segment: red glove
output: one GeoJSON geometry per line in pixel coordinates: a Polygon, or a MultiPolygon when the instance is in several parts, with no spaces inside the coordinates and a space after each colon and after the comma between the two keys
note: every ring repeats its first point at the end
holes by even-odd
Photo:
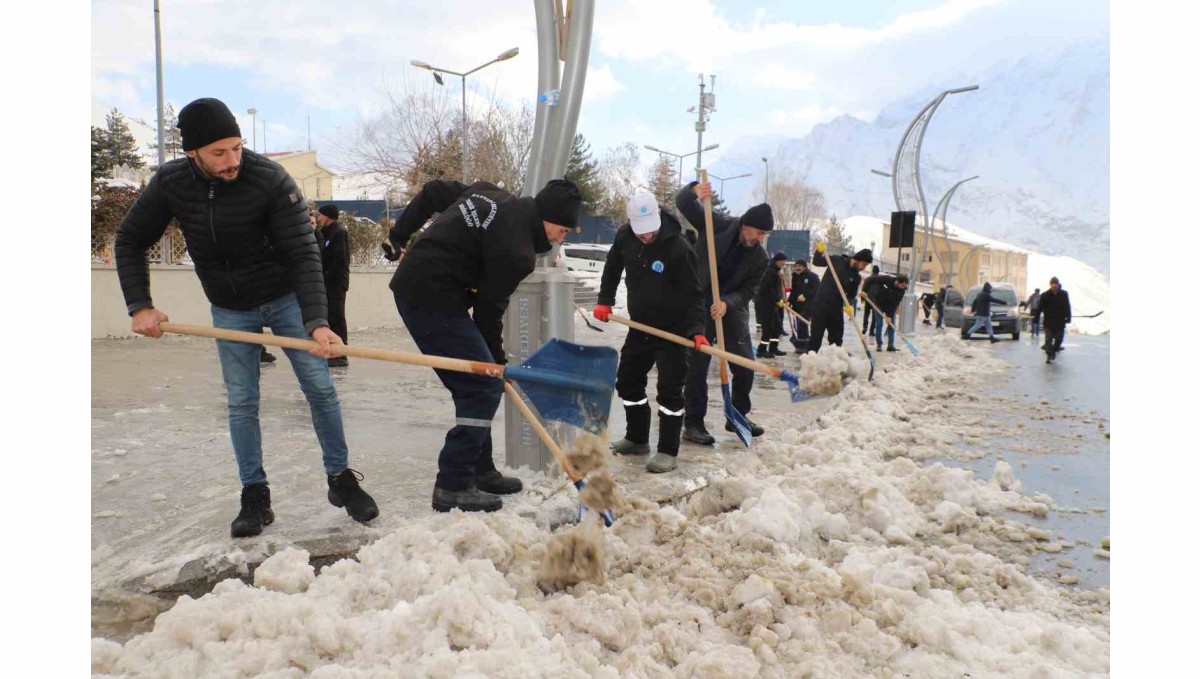
{"type": "Polygon", "coordinates": [[[608,305],[597,304],[593,310],[594,317],[601,321],[607,322],[612,312],[612,307],[608,305]]]}
{"type": "Polygon", "coordinates": [[[698,334],[693,337],[694,341],[695,349],[698,352],[702,346],[711,346],[710,342],[706,336],[702,334],[698,334]]]}

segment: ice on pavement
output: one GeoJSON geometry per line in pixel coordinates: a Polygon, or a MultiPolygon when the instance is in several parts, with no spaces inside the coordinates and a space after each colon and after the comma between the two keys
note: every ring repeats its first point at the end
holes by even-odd
{"type": "Polygon", "coordinates": [[[341,676],[615,677],[624,676],[786,677],[809,676],[1074,676],[1109,672],[1109,591],[1090,591],[1025,574],[1029,552],[1058,543],[1012,516],[1045,514],[1048,498],[1022,495],[1007,463],[985,480],[964,469],[921,463],[956,439],[974,417],[949,405],[1001,375],[1005,364],[951,336],[923,339],[921,355],[879,370],[873,383],[857,380],[842,391],[839,405],[805,430],[788,427],[783,416],[729,469],[731,477],[712,482],[674,508],[631,496],[614,526],[551,527],[545,515],[573,511],[576,499],[563,492],[546,502],[534,492],[521,493],[498,514],[431,514],[406,524],[314,575],[301,549],[276,553],[258,568],[253,586],[232,578],[196,600],[185,596],[158,617],[153,630],[122,643],[92,639],[92,670],[97,675],[160,677],[341,676]],[[602,534],[603,544],[594,578],[545,594],[539,584],[544,560],[575,530],[602,534]]]}

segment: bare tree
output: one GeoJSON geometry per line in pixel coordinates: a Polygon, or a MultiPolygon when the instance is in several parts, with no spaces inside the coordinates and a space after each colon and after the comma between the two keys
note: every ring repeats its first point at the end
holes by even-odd
{"type": "Polygon", "coordinates": [[[640,175],[640,150],[637,144],[629,141],[621,145],[608,148],[600,162],[599,171],[604,194],[601,204],[600,214],[609,218],[616,224],[624,223],[626,206],[629,197],[640,187],[644,185],[640,175]]]}
{"type": "MultiPolygon", "coordinates": [[[[813,229],[816,221],[824,219],[827,214],[822,193],[817,189],[808,185],[800,178],[790,173],[772,177],[770,189],[770,203],[778,229],[793,230],[813,229]]],[[[754,190],[754,199],[762,201],[762,188],[754,190]]]]}

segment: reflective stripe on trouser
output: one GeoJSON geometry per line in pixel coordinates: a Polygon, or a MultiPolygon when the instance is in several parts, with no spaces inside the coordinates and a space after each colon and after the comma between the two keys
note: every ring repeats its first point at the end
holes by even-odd
{"type": "MultiPolygon", "coordinates": [[[[476,474],[493,468],[490,426],[503,396],[503,385],[499,379],[435,368],[435,373],[450,392],[455,407],[456,425],[447,432],[438,460],[437,487],[447,490],[462,490],[472,487],[476,474]]],[[[472,318],[464,311],[453,314],[439,314],[413,307],[407,300],[395,295],[397,307],[406,326],[422,353],[477,361],[492,362],[493,358],[487,343],[472,318]]]]}
{"type": "Polygon", "coordinates": [[[649,370],[657,367],[656,400],[659,406],[673,412],[682,410],[684,406],[684,387],[686,378],[689,349],[631,329],[621,350],[616,382],[616,390],[626,408],[627,420],[626,439],[636,443],[648,443],[651,413],[646,392],[649,370]]]}
{"type": "MultiPolygon", "coordinates": [[[[692,352],[688,371],[686,391],[686,411],[685,418],[690,421],[702,423],[707,412],[708,404],[708,375],[712,362],[710,354],[692,352]]],[[[749,413],[751,408],[750,392],[753,385],[753,371],[731,363],[729,367],[732,379],[732,399],[734,407],[745,416],[749,413]]],[[[753,360],[754,346],[751,339],[748,323],[735,323],[725,322],[724,327],[727,350],[731,353],[753,360]]],[[[710,318],[706,330],[706,335],[715,346],[715,324],[710,318]]],[[[731,319],[731,314],[726,314],[726,320],[731,319]]]]}

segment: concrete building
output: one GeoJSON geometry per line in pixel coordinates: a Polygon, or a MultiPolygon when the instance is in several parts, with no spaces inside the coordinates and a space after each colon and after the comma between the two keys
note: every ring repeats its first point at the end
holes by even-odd
{"type": "Polygon", "coordinates": [[[320,165],[317,161],[317,152],[312,150],[296,151],[275,152],[262,154],[283,166],[299,186],[305,197],[310,201],[319,200],[330,201],[333,197],[333,189],[334,173],[320,165]]]}
{"type": "MultiPolygon", "coordinates": [[[[940,221],[935,224],[933,237],[925,254],[925,260],[918,269],[917,282],[927,284],[935,288],[950,284],[963,290],[984,282],[1013,284],[1016,288],[1019,298],[1024,299],[1026,295],[1029,251],[967,231],[953,225],[949,226],[949,246],[955,262],[953,280],[950,280],[946,258],[947,240],[943,235],[942,225],[940,221]]],[[[882,271],[896,272],[898,256],[901,271],[911,271],[914,256],[919,256],[924,246],[924,233],[918,227],[914,239],[914,247],[901,249],[884,247],[876,251],[876,259],[882,271]]],[[[881,221],[881,244],[889,241],[890,223],[881,221]]]]}

